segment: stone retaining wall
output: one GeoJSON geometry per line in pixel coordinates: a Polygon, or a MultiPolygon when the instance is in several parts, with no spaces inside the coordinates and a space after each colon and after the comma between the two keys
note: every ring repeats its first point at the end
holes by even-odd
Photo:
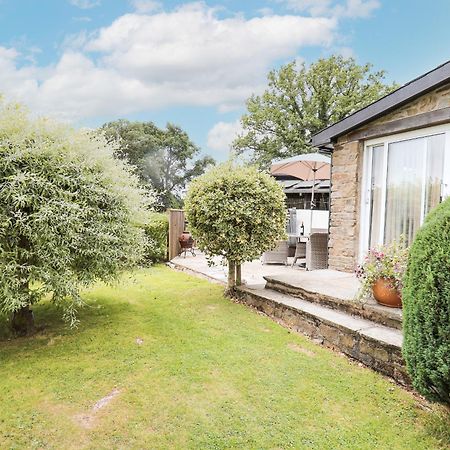
{"type": "Polygon", "coordinates": [[[362,335],[357,332],[328,321],[322,320],[304,311],[300,311],[295,308],[276,302],[253,293],[245,289],[237,289],[235,296],[238,300],[260,311],[285,326],[295,331],[303,334],[328,347],[341,352],[352,358],[361,362],[367,366],[392,378],[404,385],[409,385],[410,383],[402,356],[400,348],[362,335]]]}

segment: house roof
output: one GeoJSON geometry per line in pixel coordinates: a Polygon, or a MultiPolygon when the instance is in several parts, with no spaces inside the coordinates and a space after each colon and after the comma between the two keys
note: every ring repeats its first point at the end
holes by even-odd
{"type": "Polygon", "coordinates": [[[280,184],[283,188],[284,194],[290,194],[311,193],[313,184],[316,193],[329,193],[330,185],[330,180],[318,180],[314,183],[312,181],[290,180],[278,180],[280,184]]]}
{"type": "Polygon", "coordinates": [[[392,110],[399,107],[432,90],[450,81],[450,60],[441,65],[413,80],[387,95],[341,120],[322,130],[312,136],[312,146],[324,148],[333,143],[336,138],[377,118],[388,113],[392,110]]]}

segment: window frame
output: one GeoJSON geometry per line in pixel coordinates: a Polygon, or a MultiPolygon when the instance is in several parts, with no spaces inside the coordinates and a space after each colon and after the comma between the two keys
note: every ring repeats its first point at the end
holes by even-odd
{"type": "MultiPolygon", "coordinates": [[[[363,170],[361,183],[360,214],[360,219],[359,260],[361,261],[369,248],[369,242],[371,222],[370,210],[371,196],[372,168],[372,159],[373,147],[382,146],[383,156],[383,165],[381,202],[379,240],[384,241],[386,210],[387,180],[388,172],[388,167],[389,145],[393,143],[414,139],[429,137],[435,135],[444,134],[444,157],[443,180],[441,188],[441,195],[443,200],[450,197],[450,123],[429,127],[375,138],[364,141],[363,150],[363,170]]],[[[423,197],[421,208],[425,207],[423,197]]],[[[422,224],[424,214],[421,214],[421,222],[422,224]]],[[[428,154],[424,151],[424,160],[428,154]]],[[[424,163],[424,171],[427,170],[424,163]]]]}

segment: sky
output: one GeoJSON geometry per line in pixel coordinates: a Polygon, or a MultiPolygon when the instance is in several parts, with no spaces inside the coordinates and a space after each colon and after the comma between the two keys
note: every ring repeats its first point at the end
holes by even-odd
{"type": "Polygon", "coordinates": [[[0,91],[6,99],[23,102],[35,114],[53,117],[80,127],[95,127],[120,118],[153,122],[162,127],[169,121],[181,126],[203,151],[220,161],[228,157],[230,143],[240,130],[239,119],[245,111],[245,101],[249,96],[263,92],[269,71],[294,60],[310,64],[319,58],[337,54],[354,57],[358,63],[372,62],[375,70],[386,69],[388,82],[405,83],[450,59],[450,0],[208,0],[204,1],[106,0],[0,0],[0,91]]]}

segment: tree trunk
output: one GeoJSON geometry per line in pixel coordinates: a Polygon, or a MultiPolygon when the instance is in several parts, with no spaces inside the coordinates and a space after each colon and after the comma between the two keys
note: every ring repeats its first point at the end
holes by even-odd
{"type": "Polygon", "coordinates": [[[240,286],[242,283],[242,275],[241,264],[236,264],[236,286],[240,286]]]}
{"type": "Polygon", "coordinates": [[[11,326],[12,330],[16,335],[21,336],[31,335],[35,332],[35,328],[34,315],[32,310],[27,305],[16,311],[12,315],[11,326]]]}
{"type": "MultiPolygon", "coordinates": [[[[35,331],[34,315],[28,304],[13,312],[11,319],[11,327],[14,334],[20,336],[32,335],[35,331]]],[[[19,260],[20,264],[18,268],[17,276],[19,280],[24,280],[21,284],[20,289],[25,297],[29,297],[29,274],[26,269],[30,264],[30,257],[28,256],[31,246],[29,239],[23,235],[19,235],[19,241],[20,255],[19,260]]],[[[24,210],[26,214],[31,214],[32,211],[28,208],[24,210]]]]}
{"type": "Polygon", "coordinates": [[[228,261],[228,290],[233,290],[236,284],[236,265],[234,261],[228,261]]]}

